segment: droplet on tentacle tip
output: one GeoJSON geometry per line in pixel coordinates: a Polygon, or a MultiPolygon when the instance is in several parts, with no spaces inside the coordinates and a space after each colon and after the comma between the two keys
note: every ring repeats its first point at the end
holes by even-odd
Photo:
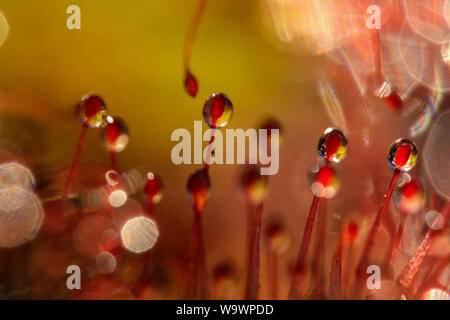
{"type": "Polygon", "coordinates": [[[76,111],[77,117],[81,124],[86,126],[90,128],[95,128],[103,126],[105,121],[106,111],[106,106],[103,100],[97,95],[88,95],[83,96],[81,100],[76,107],[76,111]]]}
{"type": "Polygon", "coordinates": [[[392,168],[404,171],[409,171],[414,167],[417,160],[418,154],[417,149],[415,145],[411,140],[405,138],[401,138],[397,140],[390,146],[388,156],[388,163],[392,168]]]}
{"type": "Polygon", "coordinates": [[[220,128],[226,126],[231,118],[233,113],[233,106],[230,100],[225,94],[221,93],[215,93],[206,99],[203,109],[203,116],[206,123],[212,128],[220,128]]]}
{"type": "Polygon", "coordinates": [[[418,179],[411,179],[411,180],[398,187],[397,191],[394,198],[394,202],[397,208],[402,212],[407,214],[412,213],[418,212],[423,207],[425,198],[424,197],[424,191],[422,185],[418,179]]]}
{"type": "Polygon", "coordinates": [[[204,169],[201,169],[194,172],[188,179],[187,186],[187,190],[188,196],[192,203],[193,207],[196,212],[203,212],[205,205],[209,195],[210,181],[208,171],[204,169]]]}
{"type": "Polygon", "coordinates": [[[348,143],[346,138],[340,130],[332,128],[327,128],[322,135],[319,140],[318,145],[318,151],[319,155],[329,161],[337,163],[344,159],[346,155],[347,151],[347,147],[348,143]]]}
{"type": "Polygon", "coordinates": [[[161,179],[159,175],[157,175],[152,172],[148,172],[146,176],[146,180],[144,188],[148,201],[152,204],[156,204],[160,202],[163,196],[163,191],[164,187],[161,179]]]}
{"type": "Polygon", "coordinates": [[[268,244],[273,252],[277,254],[280,254],[284,252],[288,249],[290,244],[290,240],[285,223],[281,219],[272,219],[267,225],[265,229],[265,235],[268,244]]]}
{"type": "Polygon", "coordinates": [[[129,138],[128,133],[128,129],[125,123],[121,118],[108,116],[106,118],[106,124],[103,130],[102,136],[106,147],[110,152],[120,152],[124,150],[128,144],[129,138]]]}
{"type": "Polygon", "coordinates": [[[267,130],[267,134],[268,142],[269,143],[271,136],[272,130],[278,130],[279,140],[281,142],[283,128],[279,121],[275,118],[274,117],[270,117],[270,118],[265,119],[260,126],[260,129],[264,129],[267,130]]]}
{"type": "Polygon", "coordinates": [[[187,69],[184,81],[184,86],[187,92],[190,96],[194,97],[197,95],[198,89],[198,84],[197,80],[193,74],[188,70],[187,69]]]}
{"type": "Polygon", "coordinates": [[[268,179],[266,175],[261,175],[259,166],[248,166],[243,172],[241,178],[241,184],[246,197],[247,201],[255,205],[261,204],[267,196],[268,186],[268,179]]]}
{"type": "Polygon", "coordinates": [[[312,172],[311,181],[312,179],[311,186],[311,190],[315,196],[328,199],[334,197],[338,191],[340,186],[340,182],[338,178],[337,174],[335,170],[332,166],[328,165],[323,165],[318,167],[312,172]]]}
{"type": "Polygon", "coordinates": [[[214,298],[219,299],[229,299],[233,297],[237,290],[237,277],[235,267],[229,262],[221,262],[214,267],[213,274],[213,278],[214,298]]]}
{"type": "Polygon", "coordinates": [[[347,242],[352,243],[354,242],[358,234],[358,226],[355,221],[350,221],[352,222],[348,223],[347,227],[344,234],[344,238],[347,242]]]}

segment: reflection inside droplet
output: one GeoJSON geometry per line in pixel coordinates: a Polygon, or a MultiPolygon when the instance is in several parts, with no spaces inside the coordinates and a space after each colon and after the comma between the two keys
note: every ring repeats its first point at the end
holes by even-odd
{"type": "Polygon", "coordinates": [[[436,230],[441,230],[444,225],[445,221],[443,217],[439,212],[435,211],[429,211],[426,215],[425,219],[427,224],[431,229],[436,230]]]}
{"type": "Polygon", "coordinates": [[[440,114],[432,126],[425,143],[423,154],[426,171],[429,179],[433,187],[433,189],[448,200],[450,200],[450,160],[450,146],[448,138],[450,134],[450,109],[440,114]]]}

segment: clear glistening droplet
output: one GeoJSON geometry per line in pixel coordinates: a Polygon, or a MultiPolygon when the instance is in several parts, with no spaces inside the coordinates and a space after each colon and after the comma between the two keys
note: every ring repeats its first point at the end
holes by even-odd
{"type": "Polygon", "coordinates": [[[318,151],[319,155],[329,161],[337,163],[344,159],[346,155],[347,151],[347,145],[348,143],[346,138],[340,130],[332,128],[327,128],[322,135],[319,140],[318,145],[318,151]]]}
{"type": "Polygon", "coordinates": [[[413,168],[417,160],[418,154],[417,149],[414,143],[408,139],[402,138],[397,140],[390,146],[388,156],[388,162],[392,168],[404,171],[408,171],[413,168]]]}
{"type": "Polygon", "coordinates": [[[227,125],[232,116],[233,110],[233,106],[231,102],[225,94],[221,93],[215,93],[208,97],[204,105],[203,111],[203,115],[204,119],[208,125],[212,128],[219,128],[223,127],[227,125]]]}
{"type": "Polygon", "coordinates": [[[106,112],[106,106],[103,100],[97,95],[85,95],[78,104],[76,108],[76,112],[78,119],[82,125],[84,125],[90,128],[96,128],[101,126],[104,124],[106,112]]]}

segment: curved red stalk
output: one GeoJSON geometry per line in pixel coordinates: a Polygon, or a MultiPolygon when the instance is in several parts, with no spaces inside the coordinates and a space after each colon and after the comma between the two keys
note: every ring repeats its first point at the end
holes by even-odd
{"type": "Polygon", "coordinates": [[[193,15],[188,29],[183,55],[183,60],[186,71],[189,69],[189,63],[195,38],[201,21],[202,16],[204,12],[207,2],[207,0],[198,0],[196,9],[193,15]]]}
{"type": "Polygon", "coordinates": [[[360,261],[356,270],[357,284],[357,296],[362,292],[363,287],[365,284],[364,278],[365,274],[365,270],[368,264],[369,259],[374,245],[376,236],[379,228],[381,224],[384,214],[387,208],[394,189],[395,185],[400,173],[400,169],[395,169],[395,170],[386,194],[384,196],[384,200],[381,207],[378,212],[376,216],[373,224],[369,232],[362,254],[360,261]]]}
{"type": "Polygon", "coordinates": [[[89,126],[83,125],[78,144],[77,149],[73,163],[69,173],[69,175],[65,185],[61,200],[61,202],[58,213],[58,217],[62,217],[67,203],[68,197],[75,179],[80,160],[83,147],[88,127],[89,126]]]}
{"type": "Polygon", "coordinates": [[[315,235],[315,246],[314,250],[315,254],[311,266],[311,270],[313,281],[313,290],[312,294],[315,299],[325,299],[324,284],[324,272],[322,262],[324,254],[326,231],[327,214],[326,201],[322,201],[319,206],[319,212],[318,229],[315,235]]]}
{"type": "Polygon", "coordinates": [[[202,225],[202,212],[195,211],[194,216],[192,237],[191,260],[192,273],[190,279],[189,278],[190,284],[188,287],[187,299],[199,299],[204,300],[209,298],[209,293],[207,276],[207,272],[204,249],[204,245],[202,225]]]}
{"type": "Polygon", "coordinates": [[[197,81],[190,71],[190,60],[194,42],[201,20],[208,0],[198,0],[196,8],[189,25],[184,48],[183,55],[183,61],[185,72],[185,85],[186,89],[191,96],[195,97],[197,93],[198,89],[198,85],[197,81]]]}
{"type": "Polygon", "coordinates": [[[301,294],[301,284],[304,273],[306,256],[310,241],[315,218],[315,216],[320,198],[314,195],[313,199],[308,217],[303,236],[301,245],[299,251],[296,265],[292,279],[289,295],[290,299],[300,298],[301,294]]]}

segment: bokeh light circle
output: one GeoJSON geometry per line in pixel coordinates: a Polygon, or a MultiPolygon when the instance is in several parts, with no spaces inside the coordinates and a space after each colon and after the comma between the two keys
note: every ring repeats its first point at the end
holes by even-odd
{"type": "Polygon", "coordinates": [[[109,252],[105,251],[98,254],[96,258],[96,266],[98,271],[103,274],[108,274],[112,273],[115,269],[117,264],[115,257],[109,252]]]}
{"type": "Polygon", "coordinates": [[[12,162],[0,164],[0,188],[7,188],[12,186],[16,186],[31,191],[33,190],[35,184],[35,180],[33,175],[29,169],[18,163],[12,162]]]}
{"type": "Polygon", "coordinates": [[[116,189],[111,192],[108,197],[108,200],[111,206],[115,207],[119,207],[124,205],[126,202],[128,198],[128,196],[126,192],[124,190],[120,189],[116,189]]]}
{"type": "Polygon", "coordinates": [[[429,41],[439,43],[450,40],[450,26],[448,23],[448,19],[446,15],[448,12],[448,1],[438,0],[418,0],[414,1],[404,1],[403,4],[407,21],[412,29],[418,34],[429,41]]]}
{"type": "Polygon", "coordinates": [[[0,10],[0,47],[3,45],[7,38],[9,31],[9,25],[7,20],[3,13],[0,10]]]}
{"type": "Polygon", "coordinates": [[[34,238],[40,229],[44,216],[43,210],[39,199],[36,195],[22,188],[17,187],[1,188],[0,191],[0,247],[16,247],[34,238]]]}
{"type": "Polygon", "coordinates": [[[141,253],[146,251],[152,248],[156,243],[159,236],[158,228],[156,224],[152,219],[142,216],[129,219],[121,229],[121,237],[123,246],[128,250],[135,253],[141,253]]]}
{"type": "Polygon", "coordinates": [[[433,288],[428,290],[423,294],[422,299],[423,300],[450,300],[450,296],[447,290],[446,290],[439,288],[433,288]]]}
{"type": "Polygon", "coordinates": [[[431,128],[427,138],[425,142],[423,155],[426,172],[431,183],[435,191],[448,200],[450,200],[450,147],[449,139],[450,133],[450,110],[448,110],[438,116],[431,128]]]}

